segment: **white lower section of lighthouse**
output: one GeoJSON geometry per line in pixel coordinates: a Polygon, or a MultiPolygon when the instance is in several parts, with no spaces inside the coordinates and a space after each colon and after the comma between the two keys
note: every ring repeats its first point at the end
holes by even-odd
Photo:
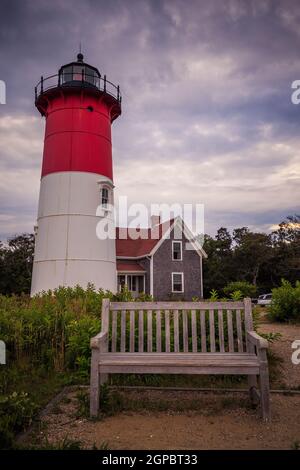
{"type": "Polygon", "coordinates": [[[45,175],[41,181],[36,238],[31,291],[32,295],[62,286],[71,286],[79,285],[85,288],[88,283],[93,283],[96,289],[102,288],[115,292],[117,283],[116,266],[116,255],[115,240],[110,238],[99,239],[96,233],[97,223],[105,217],[111,220],[113,214],[104,210],[101,216],[96,215],[97,209],[101,202],[101,184],[106,184],[111,187],[111,195],[113,190],[112,182],[106,177],[97,174],[85,172],[59,172],[45,175]]]}

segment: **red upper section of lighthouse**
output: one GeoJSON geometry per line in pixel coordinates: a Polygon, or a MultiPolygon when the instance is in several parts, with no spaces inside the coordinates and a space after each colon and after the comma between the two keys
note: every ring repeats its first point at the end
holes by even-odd
{"type": "Polygon", "coordinates": [[[113,180],[112,163],[111,124],[121,113],[121,100],[119,88],[107,81],[106,77],[102,78],[98,70],[82,62],[83,56],[78,55],[78,61],[62,67],[58,75],[41,81],[36,88],[36,106],[46,118],[46,124],[42,172],[42,177],[51,173],[66,171],[77,171],[97,173],[113,180]]]}

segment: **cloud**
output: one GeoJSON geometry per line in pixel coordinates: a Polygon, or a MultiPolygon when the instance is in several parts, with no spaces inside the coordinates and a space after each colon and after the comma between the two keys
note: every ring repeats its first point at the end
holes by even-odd
{"type": "Polygon", "coordinates": [[[53,75],[62,64],[74,59],[81,41],[86,60],[97,67],[115,83],[120,83],[123,97],[123,114],[113,125],[114,174],[117,194],[127,194],[132,202],[204,202],[206,209],[206,227],[212,233],[224,221],[229,227],[244,225],[266,230],[299,207],[299,169],[300,165],[298,127],[300,107],[291,104],[291,82],[299,77],[299,52],[300,38],[298,28],[300,9],[297,1],[196,1],[190,0],[188,9],[184,0],[94,1],[41,0],[5,1],[1,5],[0,32],[1,79],[5,80],[7,87],[7,105],[0,105],[0,226],[0,237],[33,228],[36,213],[43,140],[43,120],[34,107],[34,86],[42,76],[53,75]]]}

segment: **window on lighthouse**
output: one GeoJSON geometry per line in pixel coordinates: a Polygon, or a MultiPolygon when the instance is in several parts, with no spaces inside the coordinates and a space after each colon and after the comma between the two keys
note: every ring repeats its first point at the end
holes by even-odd
{"type": "Polygon", "coordinates": [[[102,188],[102,205],[103,207],[107,207],[109,200],[109,192],[107,188],[102,188]]]}

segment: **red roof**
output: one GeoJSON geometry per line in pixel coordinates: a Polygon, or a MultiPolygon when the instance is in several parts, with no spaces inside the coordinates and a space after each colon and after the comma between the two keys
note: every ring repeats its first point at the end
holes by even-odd
{"type": "Polygon", "coordinates": [[[118,260],[117,263],[117,271],[119,272],[123,271],[138,272],[145,272],[145,271],[142,266],[138,264],[139,263],[135,261],[131,262],[125,262],[118,260]]]}
{"type": "Polygon", "coordinates": [[[154,227],[154,229],[149,228],[135,229],[124,228],[116,227],[116,257],[140,257],[148,255],[173,223],[174,219],[170,220],[162,223],[154,227]],[[151,230],[153,230],[152,237],[151,236],[151,230]]]}

